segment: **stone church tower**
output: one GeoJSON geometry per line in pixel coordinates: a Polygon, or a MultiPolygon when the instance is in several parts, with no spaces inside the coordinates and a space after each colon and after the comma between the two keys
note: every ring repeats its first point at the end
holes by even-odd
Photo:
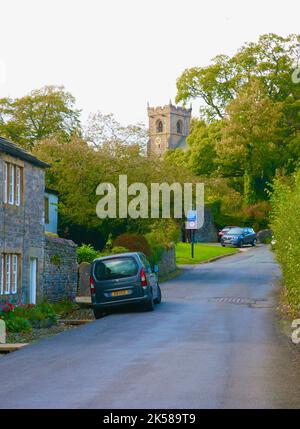
{"type": "Polygon", "coordinates": [[[149,132],[150,136],[148,146],[148,155],[155,154],[162,157],[168,149],[172,150],[179,148],[187,150],[186,139],[190,132],[190,123],[192,110],[174,106],[170,101],[169,105],[161,107],[148,107],[149,127],[149,132]]]}

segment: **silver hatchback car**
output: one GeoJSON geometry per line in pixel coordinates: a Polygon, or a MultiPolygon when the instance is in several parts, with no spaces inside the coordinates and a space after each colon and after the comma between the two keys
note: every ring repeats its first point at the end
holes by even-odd
{"type": "Polygon", "coordinates": [[[90,284],[93,311],[96,319],[102,317],[104,313],[111,311],[115,308],[128,304],[137,304],[142,305],[145,309],[150,311],[154,310],[154,304],[159,304],[162,298],[157,273],[158,270],[152,268],[150,263],[144,254],[139,252],[112,255],[94,260],[91,267],[90,284]]]}

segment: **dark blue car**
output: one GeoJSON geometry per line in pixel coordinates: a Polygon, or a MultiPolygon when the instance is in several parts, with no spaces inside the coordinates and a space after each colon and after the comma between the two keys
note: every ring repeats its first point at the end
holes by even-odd
{"type": "Polygon", "coordinates": [[[221,244],[224,248],[227,245],[235,246],[237,247],[241,247],[244,245],[249,245],[256,246],[257,242],[257,237],[255,231],[251,228],[244,228],[236,227],[238,228],[233,228],[228,231],[221,239],[221,244]]]}
{"type": "Polygon", "coordinates": [[[130,304],[140,304],[146,310],[152,311],[154,308],[154,304],[159,304],[162,298],[157,273],[157,267],[152,267],[144,254],[140,252],[133,252],[108,256],[97,259],[92,263],[90,281],[92,305],[96,320],[103,316],[103,314],[111,311],[115,308],[130,304]]]}

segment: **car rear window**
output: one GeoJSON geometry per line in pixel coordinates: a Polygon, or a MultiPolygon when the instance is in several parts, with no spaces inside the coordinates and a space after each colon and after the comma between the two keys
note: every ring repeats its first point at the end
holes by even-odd
{"type": "Polygon", "coordinates": [[[241,228],[233,228],[228,231],[230,233],[228,234],[239,235],[243,232],[243,229],[241,228]]]}
{"type": "Polygon", "coordinates": [[[96,262],[94,271],[96,279],[99,281],[106,280],[110,280],[129,277],[135,276],[138,272],[138,265],[134,258],[128,257],[124,257],[120,258],[115,258],[104,260],[98,261],[96,262]]]}

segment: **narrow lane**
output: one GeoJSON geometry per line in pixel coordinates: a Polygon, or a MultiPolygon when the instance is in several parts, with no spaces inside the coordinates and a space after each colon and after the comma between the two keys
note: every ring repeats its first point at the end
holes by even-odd
{"type": "Polygon", "coordinates": [[[164,302],[152,313],[135,311],[119,313],[40,342],[0,360],[0,407],[5,408],[177,408],[300,408],[300,349],[279,331],[276,310],[275,282],[280,274],[278,267],[265,246],[212,263],[185,270],[181,276],[163,285],[164,302]]]}

